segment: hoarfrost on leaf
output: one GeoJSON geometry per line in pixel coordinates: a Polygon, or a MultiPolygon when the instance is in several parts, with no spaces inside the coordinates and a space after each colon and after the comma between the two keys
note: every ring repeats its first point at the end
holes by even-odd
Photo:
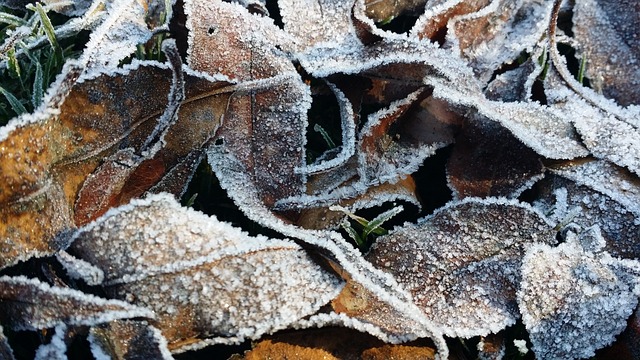
{"type": "Polygon", "coordinates": [[[412,294],[413,300],[428,317],[442,328],[445,335],[465,338],[497,332],[514,323],[518,317],[515,295],[520,279],[521,257],[527,245],[539,242],[553,244],[555,240],[552,225],[537,211],[526,204],[501,198],[484,199],[468,198],[462,201],[451,203],[416,224],[409,224],[393,230],[390,234],[378,238],[367,257],[375,266],[392,274],[402,286],[412,294]]]}
{"type": "Polygon", "coordinates": [[[10,326],[14,330],[36,330],[54,327],[60,325],[93,325],[107,322],[118,319],[139,317],[156,318],[155,314],[150,310],[143,307],[135,306],[123,301],[100,298],[77,290],[55,286],[51,286],[36,279],[31,279],[21,276],[14,277],[2,276],[0,280],[0,323],[10,326]]]}
{"type": "Polygon", "coordinates": [[[300,247],[291,241],[249,236],[238,229],[191,209],[183,208],[168,194],[158,194],[110,211],[101,218],[76,232],[73,250],[83,259],[101,268],[105,275],[105,289],[112,296],[153,309],[158,316],[158,325],[173,351],[179,350],[182,340],[211,337],[225,343],[229,339],[239,342],[247,338],[255,339],[264,334],[284,328],[296,320],[313,313],[335,296],[342,286],[340,281],[316,265],[300,247]]]}
{"type": "Polygon", "coordinates": [[[582,245],[595,242],[591,238],[599,236],[598,228],[586,230],[579,235],[569,232],[566,241],[555,248],[545,244],[537,244],[529,248],[522,262],[522,283],[517,298],[524,325],[528,331],[536,356],[542,358],[572,359],[594,357],[595,351],[612,343],[617,335],[622,332],[627,325],[626,321],[636,307],[640,293],[639,262],[630,260],[622,260],[611,256],[607,251],[591,247],[597,251],[586,250],[582,245]]]}

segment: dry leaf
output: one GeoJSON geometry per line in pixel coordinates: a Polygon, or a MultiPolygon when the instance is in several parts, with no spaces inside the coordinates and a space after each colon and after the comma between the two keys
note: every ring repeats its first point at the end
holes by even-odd
{"type": "Polygon", "coordinates": [[[573,8],[573,29],[574,37],[578,44],[578,48],[586,64],[586,75],[589,79],[592,87],[623,106],[640,103],[640,94],[638,90],[638,83],[640,79],[640,72],[635,64],[639,61],[640,51],[639,32],[637,27],[632,25],[639,22],[640,4],[628,1],[588,0],[576,2],[573,8]]]}
{"type": "Polygon", "coordinates": [[[440,326],[446,335],[465,338],[497,332],[514,323],[518,317],[515,295],[520,279],[521,257],[527,245],[538,242],[553,244],[555,240],[552,227],[541,214],[526,204],[511,200],[492,198],[484,200],[470,198],[452,203],[414,224],[408,224],[403,227],[394,229],[390,234],[378,238],[367,257],[375,266],[394,275],[404,288],[411,292],[414,301],[426,315],[440,326]]]}
{"type": "Polygon", "coordinates": [[[138,359],[161,359],[166,360],[173,359],[168,349],[166,340],[158,329],[144,321],[126,320],[117,320],[108,323],[92,327],[89,334],[88,340],[91,346],[92,353],[96,359],[128,360],[138,359]]]}
{"type": "Polygon", "coordinates": [[[569,232],[566,242],[554,248],[544,244],[535,245],[528,250],[522,265],[522,284],[518,294],[518,303],[536,355],[541,358],[575,359],[593,357],[596,350],[612,343],[617,335],[623,331],[627,324],[626,319],[630,316],[637,304],[640,293],[640,280],[637,276],[640,265],[637,261],[616,259],[602,250],[604,241],[595,227],[578,236],[569,232]],[[543,292],[553,296],[539,296],[543,292]]]}
{"type": "Polygon", "coordinates": [[[471,117],[464,126],[462,133],[457,139],[447,163],[447,181],[454,194],[454,198],[459,199],[467,197],[504,197],[515,198],[543,177],[544,169],[539,156],[532,150],[526,147],[505,129],[496,123],[480,117],[471,117]]]}
{"type": "Polygon", "coordinates": [[[0,280],[0,323],[10,327],[14,330],[36,330],[50,328],[60,325],[93,325],[107,322],[118,319],[139,317],[152,318],[157,317],[151,310],[121,301],[104,299],[76,290],[54,286],[50,286],[35,279],[31,279],[21,276],[14,277],[2,276],[0,280]]]}
{"type": "Polygon", "coordinates": [[[154,309],[158,319],[158,326],[169,342],[170,349],[181,351],[206,344],[198,343],[202,338],[218,337],[208,342],[242,341],[245,337],[255,339],[266,333],[283,328],[302,317],[313,313],[335,296],[341,287],[340,282],[317,266],[299,246],[290,241],[251,237],[237,229],[193,210],[181,207],[172,197],[163,194],[135,201],[128,205],[108,212],[104,217],[82,229],[76,234],[73,248],[81,258],[99,267],[105,274],[104,286],[111,296],[154,309]]]}
{"type": "MultiPolygon", "coordinates": [[[[299,172],[305,159],[304,134],[307,124],[306,113],[310,106],[311,100],[309,88],[302,81],[295,68],[283,52],[277,48],[282,31],[265,18],[251,14],[239,5],[220,2],[187,1],[185,5],[188,16],[189,41],[190,45],[188,63],[194,69],[214,74],[219,72],[239,81],[259,80],[260,87],[249,88],[244,92],[238,92],[230,99],[229,108],[216,139],[216,144],[208,156],[215,156],[222,162],[231,162],[242,164],[242,171],[247,173],[252,181],[233,185],[237,187],[256,187],[263,202],[271,207],[280,198],[300,194],[306,177],[299,172]],[[211,52],[212,48],[225,49],[221,52],[211,52]]],[[[210,162],[219,179],[227,176],[224,171],[210,162]]],[[[231,191],[230,195],[237,202],[241,202],[231,191]]]]}
{"type": "Polygon", "coordinates": [[[3,328],[1,324],[0,327],[0,358],[8,360],[15,360],[15,359],[12,348],[8,342],[8,340],[4,334],[3,328]]]}

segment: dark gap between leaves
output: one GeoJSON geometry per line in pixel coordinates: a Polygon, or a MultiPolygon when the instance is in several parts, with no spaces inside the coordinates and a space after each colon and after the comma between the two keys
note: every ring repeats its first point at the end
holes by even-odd
{"type": "Polygon", "coordinates": [[[446,164],[448,159],[451,154],[453,147],[448,145],[447,147],[437,150],[436,154],[428,157],[413,176],[416,183],[416,190],[418,197],[422,204],[423,208],[419,217],[427,216],[453,199],[452,190],[447,186],[446,169],[446,164]]]}
{"type": "Polygon", "coordinates": [[[269,17],[273,19],[275,25],[284,30],[284,26],[282,18],[280,11],[280,9],[277,3],[277,0],[266,0],[266,8],[269,13],[269,17]]]}
{"type": "Polygon", "coordinates": [[[412,29],[416,22],[419,16],[411,15],[401,15],[396,17],[387,23],[383,24],[377,24],[378,27],[383,30],[388,31],[395,33],[401,34],[408,33],[412,29]]]}
{"type": "Polygon", "coordinates": [[[182,205],[187,204],[191,198],[193,202],[191,207],[208,215],[214,215],[220,221],[229,223],[245,231],[251,236],[262,235],[272,238],[277,238],[281,239],[282,235],[277,232],[259,225],[247,218],[244,214],[222,188],[206,159],[201,162],[181,199],[182,205]]]}

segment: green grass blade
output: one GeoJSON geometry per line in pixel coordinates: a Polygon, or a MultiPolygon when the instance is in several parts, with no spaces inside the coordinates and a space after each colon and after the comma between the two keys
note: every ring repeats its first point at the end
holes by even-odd
{"type": "Polygon", "coordinates": [[[0,12],[0,23],[4,23],[13,26],[18,27],[27,24],[27,22],[23,19],[14,15],[4,12],[0,12]]]}
{"type": "Polygon", "coordinates": [[[383,235],[386,234],[386,230],[382,229],[381,226],[384,223],[400,213],[404,210],[402,206],[398,206],[386,211],[379,215],[368,223],[363,231],[364,237],[372,233],[379,235],[383,235]]]}
{"type": "Polygon", "coordinates": [[[350,225],[348,221],[341,222],[341,226],[347,233],[356,243],[359,247],[363,246],[364,244],[363,238],[361,238],[354,228],[350,225]]]}
{"type": "Polygon", "coordinates": [[[35,76],[33,86],[31,101],[34,109],[38,107],[42,101],[44,91],[43,70],[41,64],[36,62],[35,64],[36,66],[35,76]]]}
{"type": "Polygon", "coordinates": [[[5,97],[9,103],[13,110],[17,115],[27,112],[26,108],[20,102],[15,96],[2,87],[0,87],[0,93],[5,96],[5,97]]]}
{"type": "Polygon", "coordinates": [[[327,132],[323,127],[318,124],[314,124],[314,131],[318,132],[323,138],[329,148],[329,149],[333,149],[337,146],[335,144],[327,132]]]}
{"type": "Polygon", "coordinates": [[[36,3],[36,10],[40,16],[40,20],[46,35],[51,45],[55,52],[57,58],[61,61],[63,61],[62,50],[57,41],[54,28],[49,18],[40,3],[36,3]]]}
{"type": "Polygon", "coordinates": [[[583,55],[581,59],[579,68],[578,77],[577,79],[580,84],[583,84],[584,79],[584,75],[586,67],[586,61],[587,63],[586,55],[583,55]]]}

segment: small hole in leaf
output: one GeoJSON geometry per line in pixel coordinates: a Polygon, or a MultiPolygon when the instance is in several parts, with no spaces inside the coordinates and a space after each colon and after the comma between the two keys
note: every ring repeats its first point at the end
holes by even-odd
{"type": "Polygon", "coordinates": [[[224,140],[223,138],[219,138],[215,140],[214,145],[219,146],[225,145],[224,144],[224,140]]]}
{"type": "Polygon", "coordinates": [[[209,36],[212,36],[216,34],[217,32],[217,28],[212,26],[208,28],[207,32],[209,36]]]}

